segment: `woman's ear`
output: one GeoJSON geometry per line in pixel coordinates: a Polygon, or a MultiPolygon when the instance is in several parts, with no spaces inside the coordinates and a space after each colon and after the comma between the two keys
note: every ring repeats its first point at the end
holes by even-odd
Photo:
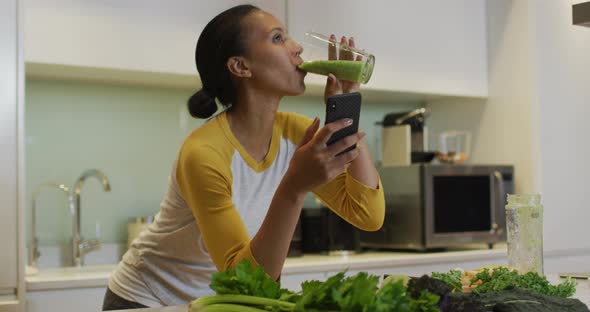
{"type": "Polygon", "coordinates": [[[228,69],[231,73],[237,77],[244,78],[249,78],[252,76],[252,72],[250,70],[247,62],[243,57],[235,56],[229,58],[226,65],[228,69]]]}

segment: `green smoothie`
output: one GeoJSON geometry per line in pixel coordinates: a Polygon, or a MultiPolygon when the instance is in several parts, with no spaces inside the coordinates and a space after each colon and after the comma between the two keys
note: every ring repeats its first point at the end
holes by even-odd
{"type": "Polygon", "coordinates": [[[300,69],[308,72],[327,76],[330,72],[339,79],[357,82],[367,82],[363,80],[363,72],[365,69],[366,62],[362,61],[338,60],[319,60],[315,61],[305,62],[299,66],[300,69]]]}

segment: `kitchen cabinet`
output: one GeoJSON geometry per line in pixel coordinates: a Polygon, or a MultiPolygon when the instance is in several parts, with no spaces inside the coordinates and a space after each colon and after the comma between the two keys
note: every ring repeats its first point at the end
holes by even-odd
{"type": "Polygon", "coordinates": [[[22,166],[22,150],[19,143],[22,132],[22,92],[23,88],[21,51],[19,38],[19,21],[18,17],[19,9],[17,0],[0,1],[0,152],[0,195],[0,257],[0,311],[18,311],[22,306],[22,298],[24,298],[23,257],[23,235],[22,209],[19,209],[19,203],[22,203],[19,193],[22,189],[22,184],[19,178],[22,166]]]}
{"type": "MultiPolygon", "coordinates": [[[[199,87],[194,61],[194,49],[200,32],[209,20],[224,9],[245,2],[241,0],[206,1],[177,0],[165,3],[156,0],[115,2],[111,1],[83,0],[73,2],[66,0],[23,0],[26,9],[25,30],[27,77],[34,79],[80,80],[92,82],[179,88],[192,90],[199,87]]],[[[485,13],[485,0],[451,0],[443,2],[433,0],[401,1],[374,0],[363,3],[356,1],[256,0],[249,2],[273,14],[286,24],[292,37],[300,41],[304,32],[310,30],[326,33],[353,35],[361,48],[365,48],[376,56],[376,66],[371,81],[363,89],[365,94],[387,102],[395,100],[423,100],[427,98],[456,97],[486,98],[487,94],[487,67],[485,13]]],[[[325,76],[307,75],[308,95],[322,96],[325,76]]]]}
{"type": "Polygon", "coordinates": [[[56,311],[65,312],[96,311],[101,311],[104,295],[106,291],[106,285],[102,287],[81,288],[71,289],[65,289],[38,291],[29,291],[27,294],[26,306],[27,312],[39,312],[56,311]]]}
{"type": "Polygon", "coordinates": [[[200,32],[215,15],[232,6],[247,2],[258,6],[272,13],[280,19],[285,17],[285,1],[265,0],[246,1],[236,0],[209,1],[203,0],[181,0],[169,1],[149,0],[115,1],[81,0],[74,1],[66,0],[23,0],[25,7],[25,20],[26,62],[34,64],[57,64],[76,67],[112,69],[133,71],[195,75],[194,50],[200,32]]]}
{"type": "MultiPolygon", "coordinates": [[[[287,4],[287,14],[288,26],[291,36],[300,41],[306,31],[314,31],[319,33],[352,36],[356,39],[357,46],[374,54],[376,59],[375,68],[371,80],[367,85],[367,89],[372,89],[461,96],[487,97],[487,61],[485,0],[450,0],[446,1],[430,0],[409,1],[405,0],[386,0],[354,1],[328,0],[319,1],[309,0],[289,0],[287,4]]],[[[314,78],[314,82],[325,81],[325,79],[314,78]]]]}

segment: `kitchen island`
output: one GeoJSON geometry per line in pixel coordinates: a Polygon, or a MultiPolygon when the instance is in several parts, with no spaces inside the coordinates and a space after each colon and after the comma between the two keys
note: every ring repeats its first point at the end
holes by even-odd
{"type": "MultiPolygon", "coordinates": [[[[579,280],[578,283],[576,295],[574,297],[578,299],[588,306],[590,306],[590,282],[587,280],[579,280]]],[[[132,310],[119,310],[122,312],[132,312],[130,311],[139,312],[184,312],[188,311],[188,305],[183,305],[181,306],[157,308],[138,309],[132,310]]],[[[554,283],[557,283],[563,281],[555,274],[550,274],[546,277],[554,283]]]]}
{"type": "MultiPolygon", "coordinates": [[[[498,245],[494,249],[470,248],[425,253],[411,252],[394,252],[382,251],[340,256],[318,255],[309,255],[287,259],[282,274],[282,286],[296,291],[300,289],[300,283],[305,280],[324,280],[334,273],[347,269],[349,274],[365,271],[375,275],[391,274],[422,275],[435,271],[444,272],[454,268],[473,269],[489,264],[506,264],[506,245],[498,245]]],[[[99,311],[110,273],[116,265],[94,265],[81,268],[67,268],[41,269],[38,274],[26,276],[27,292],[27,312],[45,311],[50,307],[56,311],[99,311]]],[[[589,270],[590,256],[583,250],[578,253],[564,253],[554,252],[545,254],[545,272],[581,271],[589,270]]],[[[590,303],[590,290],[586,280],[579,285],[579,293],[586,304],[590,303]]]]}
{"type": "MultiPolygon", "coordinates": [[[[576,295],[573,297],[578,299],[588,306],[590,306],[590,282],[587,280],[578,280],[576,295]]],[[[145,309],[125,310],[120,311],[122,312],[132,312],[130,311],[139,312],[188,312],[188,305],[183,305],[181,306],[168,307],[160,308],[149,308],[145,309]]],[[[559,283],[563,281],[563,279],[560,279],[557,274],[548,274],[547,277],[552,283],[559,283]]]]}

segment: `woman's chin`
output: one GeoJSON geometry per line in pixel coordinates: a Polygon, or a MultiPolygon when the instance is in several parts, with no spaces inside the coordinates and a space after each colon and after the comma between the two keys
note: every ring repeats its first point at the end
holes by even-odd
{"type": "Polygon", "coordinates": [[[298,96],[304,94],[306,87],[304,83],[302,83],[298,88],[290,90],[287,92],[286,96],[298,96]]]}
{"type": "Polygon", "coordinates": [[[297,95],[301,95],[304,94],[305,90],[306,90],[306,88],[305,84],[302,84],[302,88],[301,86],[300,90],[297,95]]]}
{"type": "Polygon", "coordinates": [[[296,95],[301,95],[305,92],[306,88],[306,86],[304,82],[302,81],[298,91],[296,95]]]}

